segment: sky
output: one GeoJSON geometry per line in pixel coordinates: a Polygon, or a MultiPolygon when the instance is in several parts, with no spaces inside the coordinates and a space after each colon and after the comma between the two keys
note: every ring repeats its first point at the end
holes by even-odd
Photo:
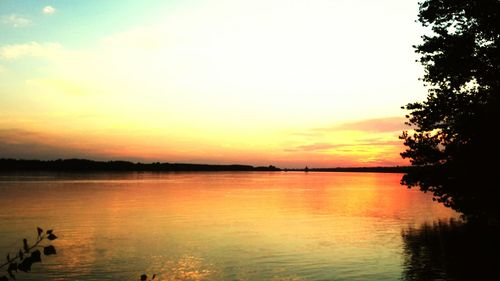
{"type": "Polygon", "coordinates": [[[426,90],[418,79],[424,73],[411,46],[419,43],[422,29],[416,21],[419,1],[381,0],[216,0],[126,1],[72,0],[48,1],[0,0],[0,158],[42,159],[85,158],[100,160],[119,160],[227,164],[275,165],[281,167],[387,166],[409,164],[398,155],[405,149],[398,137],[405,129],[403,104],[425,99],[426,90]]]}

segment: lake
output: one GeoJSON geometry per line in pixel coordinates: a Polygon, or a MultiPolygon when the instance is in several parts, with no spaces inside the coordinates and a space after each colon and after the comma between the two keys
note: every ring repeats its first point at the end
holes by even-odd
{"type": "Polygon", "coordinates": [[[401,174],[362,173],[242,172],[215,172],[211,173],[97,173],[93,174],[59,173],[0,174],[0,255],[13,254],[22,246],[22,238],[35,239],[36,227],[53,228],[59,238],[52,243],[57,248],[57,255],[45,258],[42,264],[35,264],[31,273],[18,273],[19,280],[138,280],[141,273],[156,274],[163,280],[409,280],[419,269],[412,263],[414,255],[405,234],[412,234],[420,228],[459,217],[456,213],[433,201],[432,196],[400,185],[401,174]]]}

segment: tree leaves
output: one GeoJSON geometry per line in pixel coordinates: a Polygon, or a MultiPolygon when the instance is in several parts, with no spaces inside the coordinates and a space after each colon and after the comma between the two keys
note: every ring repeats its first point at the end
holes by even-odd
{"type": "Polygon", "coordinates": [[[407,148],[400,156],[410,159],[411,164],[417,167],[403,177],[402,182],[410,187],[418,186],[424,191],[431,191],[437,200],[454,209],[470,219],[484,219],[492,223],[500,223],[500,189],[494,187],[498,185],[496,165],[491,160],[500,158],[500,147],[494,133],[495,123],[500,115],[500,28],[497,21],[500,10],[500,0],[471,1],[467,0],[424,0],[420,3],[419,20],[423,25],[429,27],[433,31],[422,36],[423,42],[415,48],[420,57],[419,62],[426,68],[423,80],[428,88],[428,95],[426,101],[406,104],[408,123],[415,129],[415,133],[404,132],[400,137],[407,148]]]}
{"type": "Polygon", "coordinates": [[[49,246],[44,247],[44,255],[47,255],[45,256],[56,254],[56,250],[54,246],[51,245],[49,246]]]}
{"type": "Polygon", "coordinates": [[[14,273],[13,275],[13,271],[17,272],[17,263],[13,262],[14,263],[10,263],[8,268],[7,271],[9,275],[12,279],[16,279],[14,273]]]}
{"type": "Polygon", "coordinates": [[[13,271],[17,271],[17,263],[13,262],[14,263],[10,263],[8,269],[6,270],[10,272],[13,271]]]}
{"type": "Polygon", "coordinates": [[[18,266],[18,268],[20,271],[27,272],[31,271],[31,267],[33,263],[31,257],[26,257],[18,266]]]}
{"type": "Polygon", "coordinates": [[[7,263],[0,264],[0,268],[3,268],[4,266],[8,266],[6,270],[9,277],[5,276],[0,276],[0,281],[10,280],[8,279],[16,280],[16,276],[15,273],[19,271],[30,272],[33,264],[35,263],[42,262],[42,252],[38,248],[43,247],[43,253],[45,256],[54,255],[56,254],[56,248],[52,245],[40,245],[45,239],[51,241],[57,239],[57,236],[54,234],[52,229],[48,230],[44,233],[43,229],[41,227],[37,227],[37,238],[35,242],[31,246],[26,238],[23,239],[23,243],[22,247],[14,257],[11,257],[10,252],[6,256],[7,263]]]}
{"type": "Polygon", "coordinates": [[[30,258],[31,258],[33,263],[37,262],[41,262],[42,261],[41,258],[41,254],[40,250],[37,250],[32,252],[30,258]]]}
{"type": "Polygon", "coordinates": [[[57,236],[55,234],[51,233],[49,235],[48,233],[47,239],[49,240],[53,240],[57,239],[57,236]]]}
{"type": "Polygon", "coordinates": [[[35,250],[37,251],[32,252],[30,256],[25,258],[18,266],[18,269],[24,272],[28,272],[31,271],[31,266],[32,268],[33,263],[41,262],[41,253],[39,250],[35,250]]]}
{"type": "Polygon", "coordinates": [[[24,238],[23,241],[23,248],[25,253],[29,253],[30,249],[29,244],[28,246],[28,242],[26,238],[24,238]]]}

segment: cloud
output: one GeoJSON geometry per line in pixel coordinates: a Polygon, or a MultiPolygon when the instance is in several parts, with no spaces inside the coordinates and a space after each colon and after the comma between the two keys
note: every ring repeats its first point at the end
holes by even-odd
{"type": "Polygon", "coordinates": [[[45,14],[52,14],[56,12],[56,9],[54,7],[50,6],[46,6],[42,9],[42,13],[45,14]]]}
{"type": "Polygon", "coordinates": [[[1,17],[1,22],[6,25],[17,28],[19,27],[23,27],[28,26],[32,24],[32,22],[30,19],[16,15],[17,14],[13,14],[9,15],[5,15],[1,17]]]}
{"type": "Polygon", "coordinates": [[[338,145],[333,144],[323,143],[312,143],[314,144],[301,145],[287,151],[322,151],[338,147],[343,145],[336,144],[338,145]]]}
{"type": "Polygon", "coordinates": [[[49,132],[27,129],[13,127],[9,128],[4,128],[0,127],[0,158],[37,159],[80,158],[84,158],[98,160],[118,160],[141,161],[145,162],[152,161],[164,161],[170,159],[175,159],[179,162],[190,162],[185,160],[191,156],[172,153],[161,153],[161,147],[145,146],[132,143],[126,144],[119,140],[111,140],[100,134],[89,136],[89,132],[81,133],[69,134],[65,131],[53,132],[49,132]]]}
{"type": "Polygon", "coordinates": [[[286,152],[300,152],[323,151],[329,150],[336,149],[334,150],[341,149],[347,151],[347,150],[352,151],[358,151],[364,148],[369,148],[377,146],[397,146],[397,147],[401,146],[402,142],[397,140],[391,141],[393,140],[373,139],[368,139],[359,142],[347,143],[334,144],[324,143],[315,143],[297,146],[289,149],[285,149],[286,152]]]}
{"type": "MultiPolygon", "coordinates": [[[[76,158],[85,158],[101,160],[108,159],[116,159],[116,157],[98,150],[95,144],[83,142],[81,137],[70,137],[59,134],[40,132],[15,128],[0,128],[0,158],[38,159],[76,158]]],[[[123,150],[123,147],[118,148],[123,150]]]]}
{"type": "Polygon", "coordinates": [[[404,130],[410,130],[411,128],[405,124],[406,120],[403,116],[395,116],[394,117],[378,118],[367,119],[336,124],[326,127],[321,127],[311,128],[301,131],[292,132],[290,135],[297,137],[309,139],[318,138],[324,138],[328,136],[344,136],[361,133],[373,135],[388,134],[394,135],[399,133],[404,130]]]}
{"type": "Polygon", "coordinates": [[[391,132],[402,131],[409,128],[405,124],[405,117],[397,117],[377,118],[373,119],[369,119],[351,122],[348,122],[336,125],[326,128],[319,128],[313,130],[315,131],[321,132],[324,131],[353,131],[376,132],[391,132]]]}
{"type": "Polygon", "coordinates": [[[64,157],[82,156],[86,154],[81,151],[75,151],[75,148],[67,146],[63,147],[54,143],[54,136],[20,129],[0,129],[0,155],[5,158],[17,158],[32,159],[36,158],[41,159],[46,159],[64,157]]]}
{"type": "Polygon", "coordinates": [[[16,44],[1,46],[0,49],[0,59],[11,60],[16,59],[27,56],[32,57],[46,58],[49,57],[57,56],[60,51],[62,50],[62,46],[58,43],[49,42],[47,43],[39,43],[33,41],[33,42],[22,44],[16,44]]]}

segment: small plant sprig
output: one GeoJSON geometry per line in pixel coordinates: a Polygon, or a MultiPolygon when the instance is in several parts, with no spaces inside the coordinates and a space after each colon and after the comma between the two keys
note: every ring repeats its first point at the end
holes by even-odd
{"type": "Polygon", "coordinates": [[[22,247],[15,256],[12,257],[7,253],[6,262],[0,265],[0,269],[6,267],[7,267],[6,272],[7,270],[8,275],[0,276],[0,281],[16,280],[16,274],[20,271],[27,272],[31,271],[31,268],[34,263],[41,262],[41,258],[42,254],[40,250],[35,248],[43,248],[43,254],[47,256],[56,254],[56,250],[54,246],[50,245],[41,245],[40,243],[46,239],[50,241],[57,239],[57,236],[53,232],[53,230],[49,230],[45,231],[41,228],[37,226],[37,238],[34,244],[30,245],[25,237],[23,240],[23,244],[22,247]]]}

